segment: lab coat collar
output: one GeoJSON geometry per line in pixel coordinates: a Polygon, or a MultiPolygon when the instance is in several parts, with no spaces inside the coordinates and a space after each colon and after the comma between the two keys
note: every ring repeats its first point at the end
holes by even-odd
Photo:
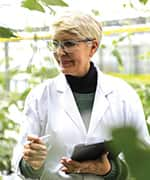
{"type": "Polygon", "coordinates": [[[107,97],[107,96],[113,92],[113,87],[112,89],[111,83],[107,75],[103,74],[97,67],[98,74],[97,89],[96,88],[95,98],[92,111],[90,124],[88,132],[88,134],[92,134],[95,130],[98,125],[99,122],[102,118],[109,107],[109,103],[107,97]]]}
{"type": "MultiPolygon", "coordinates": [[[[98,67],[96,67],[97,69],[98,74],[97,89],[96,91],[102,91],[103,95],[106,96],[113,91],[113,88],[111,82],[109,80],[108,76],[100,71],[98,67]]],[[[56,90],[60,93],[64,93],[65,91],[68,87],[69,86],[65,77],[63,73],[61,73],[56,79],[56,90]]]]}
{"type": "Polygon", "coordinates": [[[59,76],[56,82],[56,89],[58,93],[59,99],[61,101],[61,105],[64,110],[69,117],[73,122],[75,125],[80,131],[83,136],[85,136],[86,132],[86,129],[82,119],[79,111],[77,106],[72,92],[70,87],[69,86],[65,77],[62,73],[60,77],[59,76]]]}
{"type": "MultiPolygon", "coordinates": [[[[102,118],[109,106],[109,103],[107,99],[108,94],[112,93],[113,89],[108,77],[104,74],[97,68],[98,74],[97,88],[96,90],[94,103],[92,111],[90,124],[89,127],[88,134],[93,132],[97,126],[97,125],[102,118]]],[[[83,134],[84,135],[86,135],[86,129],[80,114],[78,108],[74,99],[73,94],[68,84],[64,75],[62,74],[56,79],[59,81],[56,81],[56,89],[59,95],[61,96],[62,100],[62,105],[65,111],[76,126],[83,134]]]]}

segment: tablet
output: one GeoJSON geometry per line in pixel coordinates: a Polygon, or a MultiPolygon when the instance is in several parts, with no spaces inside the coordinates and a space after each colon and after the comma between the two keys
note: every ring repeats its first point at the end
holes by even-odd
{"type": "MultiPolygon", "coordinates": [[[[71,158],[73,160],[79,161],[80,162],[90,160],[95,160],[101,157],[101,155],[107,152],[110,152],[111,151],[111,147],[112,141],[107,141],[103,142],[91,144],[85,145],[87,144],[81,144],[75,145],[71,158]]],[[[117,151],[117,154],[115,153],[116,156],[118,153],[117,151]]]]}

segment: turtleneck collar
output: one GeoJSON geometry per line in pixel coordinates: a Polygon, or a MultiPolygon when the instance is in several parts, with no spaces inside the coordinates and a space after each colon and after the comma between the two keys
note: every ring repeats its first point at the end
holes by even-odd
{"type": "Polygon", "coordinates": [[[93,62],[90,63],[90,68],[87,74],[86,75],[82,77],[78,77],[69,75],[65,75],[68,83],[69,83],[70,86],[73,92],[82,93],[91,93],[96,91],[97,79],[97,71],[95,67],[94,66],[93,62]]]}

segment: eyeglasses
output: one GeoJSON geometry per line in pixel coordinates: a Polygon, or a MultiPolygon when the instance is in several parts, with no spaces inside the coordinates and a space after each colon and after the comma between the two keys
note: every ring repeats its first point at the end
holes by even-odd
{"type": "Polygon", "coordinates": [[[75,48],[79,43],[84,42],[89,42],[94,40],[95,39],[85,38],[87,39],[77,40],[69,40],[59,41],[55,40],[49,41],[49,46],[50,50],[53,50],[51,51],[56,52],[59,47],[60,47],[66,52],[72,52],[76,49],[75,48]]]}

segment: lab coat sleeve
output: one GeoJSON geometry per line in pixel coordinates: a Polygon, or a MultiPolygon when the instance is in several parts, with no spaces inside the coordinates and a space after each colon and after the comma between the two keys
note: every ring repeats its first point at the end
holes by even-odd
{"type": "Polygon", "coordinates": [[[19,167],[19,163],[22,157],[23,153],[23,149],[25,142],[26,144],[27,139],[27,135],[31,134],[34,135],[40,136],[41,131],[40,130],[41,124],[40,115],[39,117],[38,102],[37,95],[38,89],[34,89],[36,90],[31,91],[27,97],[25,103],[24,110],[21,117],[20,124],[20,132],[17,145],[15,146],[12,161],[12,166],[15,172],[22,178],[24,178],[21,174],[19,167]]]}

